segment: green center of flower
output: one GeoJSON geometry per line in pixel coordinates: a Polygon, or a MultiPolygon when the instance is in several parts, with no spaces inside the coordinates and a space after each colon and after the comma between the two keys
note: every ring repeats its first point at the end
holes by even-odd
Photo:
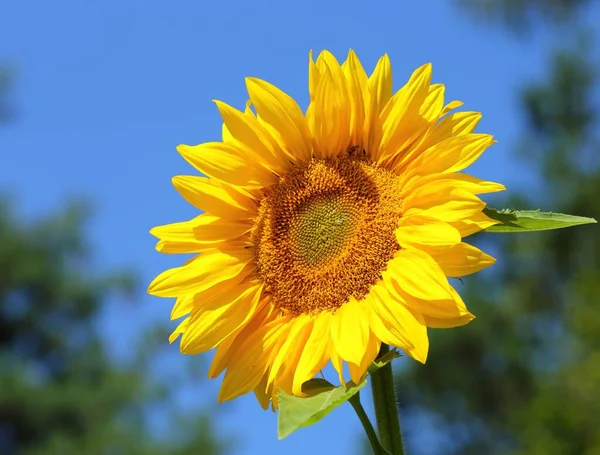
{"type": "Polygon", "coordinates": [[[297,207],[295,216],[290,221],[290,235],[293,255],[309,266],[316,266],[341,254],[347,243],[354,233],[356,226],[356,220],[358,216],[354,207],[337,194],[319,195],[297,207]]]}

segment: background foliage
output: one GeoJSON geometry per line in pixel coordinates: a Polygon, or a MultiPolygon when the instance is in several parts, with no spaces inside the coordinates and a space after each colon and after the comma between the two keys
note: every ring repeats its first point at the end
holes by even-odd
{"type": "MultiPolygon", "coordinates": [[[[477,240],[482,247],[494,250],[499,260],[492,274],[464,278],[464,286],[457,282],[474,314],[481,316],[468,326],[451,331],[431,330],[432,348],[428,363],[399,373],[397,378],[404,430],[410,445],[409,454],[544,454],[579,455],[600,453],[600,256],[600,238],[596,225],[572,229],[520,235],[483,234],[477,240]],[[423,436],[423,421],[427,421],[434,436],[428,443],[423,436]]],[[[599,67],[597,57],[598,28],[579,13],[585,1],[565,0],[547,1],[475,0],[461,2],[467,11],[489,27],[496,23],[521,39],[529,39],[540,33],[552,33],[551,49],[539,49],[550,54],[543,78],[523,85],[519,95],[523,118],[522,142],[515,151],[523,163],[540,181],[518,194],[511,189],[512,197],[502,205],[514,208],[536,208],[600,218],[600,151],[598,109],[599,67]]]]}
{"type": "MultiPolygon", "coordinates": [[[[210,455],[222,453],[226,445],[216,436],[208,410],[184,414],[171,404],[173,387],[151,378],[149,371],[166,337],[161,329],[144,334],[142,347],[126,365],[120,365],[111,358],[98,330],[98,318],[107,299],[113,292],[124,293],[132,299],[139,294],[134,276],[128,271],[115,271],[108,277],[90,273],[93,256],[82,233],[90,212],[83,203],[73,203],[50,217],[29,222],[21,219],[5,195],[0,200],[0,452],[6,455],[37,454],[130,454],[134,455],[163,454],[183,455],[200,453],[210,455]],[[157,433],[147,418],[150,407],[159,409],[164,419],[170,423],[165,431],[157,433]]],[[[0,124],[12,119],[9,115],[13,107],[8,105],[10,73],[5,69],[0,76],[0,114],[0,124]]]]}
{"type": "MultiPolygon", "coordinates": [[[[600,247],[596,225],[562,231],[508,236],[487,234],[477,239],[483,248],[492,249],[499,260],[492,274],[464,278],[464,286],[457,282],[478,319],[462,329],[431,331],[432,349],[428,364],[400,372],[398,379],[403,425],[411,454],[596,454],[600,452],[600,247]]],[[[124,293],[133,299],[140,293],[133,275],[119,270],[106,277],[90,272],[94,256],[83,233],[89,214],[85,204],[68,205],[60,212],[43,219],[25,220],[5,196],[0,204],[0,454],[163,454],[222,454],[229,447],[216,435],[208,408],[187,415],[170,405],[172,388],[150,374],[158,341],[164,341],[162,330],[147,333],[139,351],[124,365],[110,357],[96,325],[102,308],[112,293],[124,293]],[[149,408],[158,409],[171,425],[159,434],[148,419],[149,408]]],[[[523,122],[522,142],[515,152],[537,178],[531,189],[504,202],[509,207],[542,209],[600,218],[600,183],[598,99],[598,21],[582,16],[583,7],[596,0],[457,0],[466,13],[482,24],[482,34],[497,26],[516,39],[530,40],[542,33],[551,35],[548,64],[540,79],[525,84],[519,94],[523,122]]],[[[19,120],[9,86],[17,76],[8,66],[0,71],[0,129],[19,120]]]]}

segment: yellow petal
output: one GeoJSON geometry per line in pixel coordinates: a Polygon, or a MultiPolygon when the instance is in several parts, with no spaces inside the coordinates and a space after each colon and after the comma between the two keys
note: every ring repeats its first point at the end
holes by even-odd
{"type": "Polygon", "coordinates": [[[212,100],[216,105],[227,128],[233,139],[244,145],[248,151],[254,155],[254,159],[260,160],[268,168],[275,170],[279,167],[272,152],[261,139],[256,129],[260,126],[256,118],[251,115],[247,116],[243,113],[223,102],[218,100],[212,100]]]}
{"type": "Polygon", "coordinates": [[[423,249],[436,261],[446,276],[451,277],[462,277],[482,270],[494,264],[495,259],[477,248],[466,243],[460,243],[452,246],[436,247],[427,247],[423,249]]]}
{"type": "Polygon", "coordinates": [[[423,146],[425,148],[427,148],[450,138],[470,133],[471,134],[481,119],[482,115],[478,112],[470,112],[468,111],[455,113],[443,118],[439,123],[435,125],[423,146]]]}
{"type": "Polygon", "coordinates": [[[381,342],[370,330],[368,339],[362,361],[359,365],[357,365],[351,362],[348,365],[351,380],[356,384],[362,383],[367,373],[368,368],[376,358],[379,352],[381,346],[381,342]]]}
{"type": "Polygon", "coordinates": [[[365,123],[363,130],[364,143],[367,150],[373,159],[379,157],[379,151],[382,134],[382,124],[379,118],[380,114],[388,103],[392,96],[392,72],[390,58],[386,54],[380,58],[373,73],[368,80],[368,96],[365,102],[366,109],[365,118],[365,123]]]}
{"type": "Polygon", "coordinates": [[[279,174],[284,173],[289,170],[290,164],[285,155],[276,151],[272,147],[273,141],[263,140],[268,134],[254,115],[247,115],[222,102],[214,100],[228,129],[233,138],[245,146],[247,150],[251,151],[256,159],[269,169],[279,174]]]}
{"type": "Polygon", "coordinates": [[[219,376],[227,366],[232,358],[250,335],[272,319],[269,319],[270,311],[265,298],[265,305],[260,308],[246,325],[239,333],[235,333],[226,338],[217,346],[214,357],[209,369],[208,374],[208,378],[215,378],[219,376]]]}
{"type": "MultiPolygon", "coordinates": [[[[458,315],[446,317],[437,317],[429,315],[423,315],[424,321],[427,327],[436,328],[451,328],[465,325],[476,318],[474,315],[467,311],[463,312],[461,311],[458,315]]],[[[460,308],[466,308],[462,299],[458,293],[451,287],[451,293],[460,308]]]]}
{"type": "Polygon", "coordinates": [[[419,109],[419,114],[429,123],[437,121],[441,113],[443,107],[445,91],[445,86],[442,84],[431,84],[428,89],[428,93],[419,109]]]}
{"type": "Polygon", "coordinates": [[[454,222],[449,223],[457,228],[463,238],[470,235],[480,231],[488,228],[499,223],[499,221],[491,219],[483,213],[478,213],[470,217],[454,222]]]}
{"type": "Polygon", "coordinates": [[[448,328],[453,328],[463,326],[475,319],[475,316],[469,313],[463,315],[455,317],[449,318],[436,318],[431,316],[423,315],[424,321],[427,327],[439,329],[448,328]]]}
{"type": "Polygon", "coordinates": [[[324,312],[315,317],[312,331],[302,349],[302,353],[299,361],[296,367],[293,382],[293,393],[300,396],[302,384],[313,377],[326,365],[329,360],[329,346],[331,338],[330,334],[331,316],[330,312],[324,312]]]}
{"type": "Polygon", "coordinates": [[[457,188],[450,187],[442,183],[432,182],[432,184],[424,186],[418,189],[405,199],[404,204],[405,211],[404,216],[417,215],[424,215],[436,218],[446,222],[452,222],[471,217],[481,212],[486,204],[480,199],[470,192],[457,188]]]}
{"type": "Polygon", "coordinates": [[[267,168],[263,166],[239,143],[210,142],[194,146],[184,145],[178,145],[177,150],[185,159],[200,172],[208,176],[233,185],[252,188],[268,186],[277,182],[277,176],[267,168]]]}
{"type": "Polygon", "coordinates": [[[235,140],[228,129],[225,123],[223,123],[222,128],[222,142],[234,142],[235,140]]]}
{"type": "Polygon", "coordinates": [[[156,247],[157,250],[164,253],[191,253],[202,252],[212,248],[227,247],[222,243],[238,238],[251,230],[253,224],[249,221],[236,221],[228,220],[207,214],[203,214],[189,221],[174,223],[153,228],[150,233],[160,239],[156,247]]]}
{"type": "Polygon", "coordinates": [[[157,251],[168,254],[195,253],[214,247],[214,243],[199,242],[194,236],[194,228],[199,222],[200,216],[188,221],[173,223],[155,227],[150,230],[151,234],[160,239],[156,246],[157,251]]]}
{"type": "Polygon", "coordinates": [[[450,102],[442,109],[441,116],[445,116],[446,115],[451,111],[464,105],[465,104],[461,101],[455,100],[450,102]]]}
{"type": "Polygon", "coordinates": [[[288,95],[276,87],[264,81],[254,78],[246,78],[246,85],[252,103],[260,117],[278,131],[285,142],[287,149],[294,152],[294,155],[303,160],[309,161],[312,150],[312,141],[305,118],[298,104],[288,95]]]}
{"type": "Polygon", "coordinates": [[[324,51],[319,57],[317,64],[323,67],[316,90],[310,118],[309,127],[315,140],[315,155],[320,158],[329,158],[345,151],[350,147],[351,138],[350,133],[350,96],[347,89],[345,77],[338,62],[331,53],[324,51]]]}
{"type": "Polygon", "coordinates": [[[351,143],[353,146],[357,145],[362,148],[366,146],[363,136],[364,132],[363,129],[366,122],[366,110],[365,101],[368,101],[368,79],[367,75],[354,51],[350,50],[346,61],[342,66],[343,71],[347,81],[350,98],[350,125],[351,143]]]}
{"type": "Polygon", "coordinates": [[[443,300],[449,298],[449,285],[446,278],[435,261],[427,254],[417,249],[411,248],[404,248],[397,253],[393,260],[388,263],[388,271],[395,276],[394,283],[405,292],[418,298],[425,300],[443,300]]]}
{"type": "MultiPolygon", "coordinates": [[[[414,160],[408,163],[404,171],[407,179],[415,175],[424,176],[443,172],[448,173],[461,171],[474,162],[494,141],[492,136],[487,134],[475,134],[469,133],[447,139],[430,147],[422,153],[414,160]]],[[[397,167],[396,172],[401,171],[397,167]]]]}
{"type": "MultiPolygon", "coordinates": [[[[422,135],[420,140],[410,146],[409,150],[398,159],[388,165],[390,167],[399,174],[403,174],[403,169],[420,156],[424,151],[437,144],[453,137],[458,136],[472,132],[482,115],[475,112],[461,112],[445,117],[436,124],[429,127],[428,131],[422,135]]],[[[445,110],[442,110],[441,115],[444,115],[445,110]]],[[[460,105],[463,104],[456,102],[460,105]]]]}
{"type": "Polygon", "coordinates": [[[188,354],[196,354],[213,348],[245,324],[255,313],[262,291],[262,284],[244,282],[236,285],[216,296],[199,310],[194,313],[181,342],[181,352],[188,354]]]}
{"type": "Polygon", "coordinates": [[[420,108],[418,116],[412,122],[412,131],[410,134],[410,140],[406,141],[396,153],[392,154],[386,162],[386,168],[393,169],[402,170],[406,165],[418,157],[429,145],[428,137],[430,137],[430,133],[439,117],[444,101],[445,86],[442,84],[434,84],[429,87],[429,92],[420,108]]]}
{"type": "Polygon", "coordinates": [[[216,217],[212,217],[209,215],[200,215],[188,221],[173,223],[154,227],[150,231],[151,234],[161,240],[168,240],[172,242],[189,242],[195,240],[193,234],[194,227],[203,222],[203,217],[206,218],[207,216],[212,219],[217,219],[216,217]]]}
{"type": "Polygon", "coordinates": [[[287,146],[288,141],[287,138],[282,137],[281,133],[268,123],[263,120],[261,116],[256,116],[248,107],[247,109],[246,115],[250,115],[256,118],[257,123],[258,121],[257,131],[261,139],[273,152],[275,158],[279,163],[281,169],[285,172],[289,172],[296,163],[304,161],[304,157],[296,153],[295,149],[292,149],[287,146]]]}
{"type": "Polygon", "coordinates": [[[269,388],[267,384],[267,376],[265,373],[262,378],[254,389],[254,393],[261,407],[265,410],[267,410],[271,401],[271,393],[269,392],[269,388]]]}
{"type": "Polygon", "coordinates": [[[254,268],[254,264],[250,261],[246,266],[239,274],[231,278],[222,281],[214,285],[199,292],[194,293],[192,305],[195,313],[202,311],[211,302],[223,294],[227,294],[231,292],[231,289],[235,287],[245,280],[254,268]]]}
{"type": "Polygon", "coordinates": [[[301,385],[294,390],[294,380],[296,369],[304,350],[304,347],[309,337],[313,327],[313,320],[311,317],[307,322],[307,323],[301,326],[296,339],[289,350],[288,355],[279,374],[273,383],[273,387],[275,390],[279,389],[288,394],[294,394],[298,396],[306,396],[301,390],[301,385]]]}
{"type": "Polygon", "coordinates": [[[387,164],[388,168],[397,168],[402,169],[405,165],[413,160],[427,148],[422,145],[426,142],[429,135],[440,115],[444,100],[445,88],[444,84],[434,84],[428,87],[428,93],[425,97],[421,105],[413,107],[412,118],[409,123],[405,121],[403,126],[406,130],[405,135],[409,130],[409,125],[412,130],[410,134],[410,140],[407,140],[395,154],[393,159],[388,159],[387,164]],[[418,108],[418,113],[415,109],[418,108]]]}
{"type": "Polygon", "coordinates": [[[309,53],[309,92],[310,100],[313,101],[316,92],[316,88],[319,82],[320,76],[320,72],[315,63],[313,59],[313,52],[312,49],[309,53]]]}
{"type": "Polygon", "coordinates": [[[407,197],[418,188],[428,185],[433,185],[436,191],[442,193],[446,193],[454,188],[466,191],[475,194],[481,194],[502,191],[506,189],[504,185],[497,183],[480,179],[467,174],[455,173],[451,174],[443,173],[439,173],[419,178],[414,178],[403,186],[403,194],[407,197]]]}
{"type": "Polygon", "coordinates": [[[188,314],[192,311],[193,307],[194,298],[194,294],[190,293],[191,294],[186,294],[177,298],[171,312],[171,320],[178,319],[188,314]]]}
{"type": "Polygon", "coordinates": [[[231,220],[240,220],[254,218],[257,213],[257,203],[249,197],[230,186],[209,178],[190,176],[175,176],[172,180],[173,184],[178,191],[189,203],[211,215],[231,220]]]}
{"type": "Polygon", "coordinates": [[[202,223],[194,227],[193,232],[195,239],[202,244],[213,244],[217,242],[221,242],[235,239],[248,233],[251,231],[253,225],[250,220],[237,221],[214,217],[205,219],[202,223]]]}
{"type": "Polygon", "coordinates": [[[337,372],[338,373],[339,381],[341,385],[346,385],[346,381],[343,375],[343,362],[342,358],[338,355],[335,349],[330,349],[330,353],[331,361],[332,365],[337,372]]]}
{"type": "Polygon", "coordinates": [[[450,180],[449,184],[462,189],[473,193],[474,194],[481,194],[497,192],[506,190],[506,187],[502,184],[480,179],[467,174],[453,174],[446,180],[450,180]]]}
{"type": "Polygon", "coordinates": [[[190,316],[182,321],[172,333],[169,337],[169,343],[172,343],[177,340],[178,337],[183,333],[184,333],[191,319],[190,316]]]}
{"type": "Polygon", "coordinates": [[[384,54],[379,60],[372,75],[370,76],[368,81],[369,91],[373,102],[372,109],[377,115],[382,111],[392,97],[392,69],[390,60],[388,55],[384,54]]]}
{"type": "Polygon", "coordinates": [[[192,262],[184,266],[166,270],[155,278],[149,286],[148,293],[161,297],[175,297],[192,292],[198,293],[216,284],[239,275],[247,264],[253,260],[253,253],[247,250],[222,252],[215,250],[211,250],[202,254],[192,262]]]}
{"type": "Polygon", "coordinates": [[[304,329],[307,324],[311,323],[311,317],[305,314],[302,314],[297,317],[293,318],[289,324],[288,331],[285,335],[286,338],[282,345],[278,350],[271,365],[268,380],[269,383],[273,382],[279,373],[283,365],[289,358],[293,350],[297,348],[299,335],[304,329]]]}
{"type": "Polygon", "coordinates": [[[380,164],[389,158],[391,159],[400,153],[426,131],[433,119],[425,118],[420,112],[425,100],[429,93],[429,85],[431,78],[431,64],[426,64],[416,70],[405,86],[400,89],[392,98],[381,114],[380,118],[383,123],[382,138],[377,160],[380,164]]]}
{"type": "Polygon", "coordinates": [[[395,232],[396,238],[400,246],[404,248],[411,247],[420,247],[424,245],[434,246],[449,245],[455,245],[461,242],[461,238],[457,229],[445,222],[425,215],[419,214],[420,215],[405,216],[400,219],[398,227],[395,232]]]}
{"type": "Polygon", "coordinates": [[[382,273],[384,283],[389,292],[402,301],[411,309],[426,315],[443,318],[457,317],[469,313],[461,299],[457,301],[445,276],[437,263],[425,252],[415,249],[402,249],[397,254],[395,258],[389,262],[387,270],[382,273]]]}
{"type": "Polygon", "coordinates": [[[399,348],[421,363],[425,363],[427,357],[429,345],[426,327],[423,318],[420,314],[409,311],[397,297],[386,289],[385,285],[381,283],[372,287],[371,298],[372,310],[370,316],[371,328],[377,337],[385,343],[399,348]]]}
{"type": "Polygon", "coordinates": [[[341,306],[332,317],[331,334],[334,348],[342,359],[360,366],[367,345],[369,333],[368,319],[362,307],[352,296],[349,301],[341,306]]]}
{"type": "Polygon", "coordinates": [[[217,346],[213,359],[208,372],[208,377],[213,379],[219,376],[225,368],[232,354],[231,346],[234,342],[236,338],[235,336],[230,336],[217,346]]]}
{"type": "Polygon", "coordinates": [[[287,322],[287,318],[279,318],[261,327],[248,337],[244,342],[243,356],[240,352],[237,352],[231,357],[229,366],[223,380],[218,399],[219,402],[226,401],[249,392],[253,390],[261,380],[268,367],[268,361],[274,345],[279,338],[281,332],[286,326],[287,322]]]}

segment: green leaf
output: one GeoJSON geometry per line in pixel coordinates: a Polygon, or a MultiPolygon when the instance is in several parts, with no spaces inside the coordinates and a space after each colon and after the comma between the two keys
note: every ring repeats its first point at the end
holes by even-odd
{"type": "Polygon", "coordinates": [[[483,211],[489,217],[502,223],[486,228],[486,232],[516,232],[539,231],[564,228],[578,225],[596,223],[596,219],[578,216],[548,212],[541,212],[538,210],[516,211],[508,209],[497,210],[486,207],[483,211]]]}
{"type": "MultiPolygon", "coordinates": [[[[357,385],[351,382],[344,386],[337,387],[324,379],[314,378],[303,384],[302,391],[309,396],[304,398],[288,395],[281,391],[278,394],[279,400],[278,433],[279,439],[283,439],[299,428],[309,426],[319,421],[337,407],[347,401],[366,385],[366,380],[357,385]]],[[[367,372],[373,373],[402,355],[394,348],[372,363],[367,372]]]]}
{"type": "Polygon", "coordinates": [[[336,387],[328,381],[324,379],[318,378],[314,378],[302,384],[302,391],[310,396],[314,396],[322,392],[327,391],[331,389],[336,387]]]}
{"type": "Polygon", "coordinates": [[[391,362],[396,358],[401,357],[401,355],[397,349],[392,349],[374,361],[368,369],[369,375],[391,362]]]}
{"type": "Polygon", "coordinates": [[[302,427],[309,426],[319,421],[337,407],[347,401],[366,385],[366,381],[362,381],[360,384],[356,385],[351,382],[344,386],[337,387],[325,380],[321,379],[313,379],[303,384],[303,392],[310,395],[304,398],[288,395],[281,391],[278,393],[279,403],[278,426],[278,435],[279,439],[283,439],[293,432],[302,427]]]}

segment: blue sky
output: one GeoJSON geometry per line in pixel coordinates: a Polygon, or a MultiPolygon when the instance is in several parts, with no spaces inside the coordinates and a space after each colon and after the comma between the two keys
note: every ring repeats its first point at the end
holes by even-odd
{"type": "MultiPolygon", "coordinates": [[[[291,94],[305,108],[307,103],[307,63],[309,50],[331,49],[341,60],[353,47],[369,71],[384,51],[391,56],[397,89],[420,64],[433,61],[434,81],[446,84],[448,98],[464,100],[466,109],[485,113],[478,130],[494,134],[499,141],[471,170],[480,177],[517,186],[524,185],[529,177],[508,154],[518,137],[520,117],[515,89],[544,71],[544,36],[526,44],[509,39],[504,30],[474,22],[450,1],[411,2],[401,1],[369,3],[356,1],[231,1],[223,2],[126,0],[35,2],[23,0],[0,4],[0,61],[8,61],[19,71],[13,96],[17,109],[15,122],[0,131],[0,190],[13,192],[22,214],[31,217],[51,212],[72,197],[86,196],[95,206],[95,215],[88,227],[98,272],[127,266],[139,270],[142,285],[137,306],[132,307],[117,299],[110,301],[99,323],[113,352],[125,355],[141,326],[168,320],[171,302],[144,295],[145,286],[160,270],[180,264],[183,259],[154,252],[154,239],[147,233],[151,226],[190,218],[196,214],[178,195],[170,184],[172,175],[194,173],[175,151],[175,145],[219,139],[221,123],[212,99],[220,99],[240,108],[245,104],[244,76],[263,77],[291,94]]],[[[223,405],[219,425],[223,432],[237,432],[241,444],[234,453],[352,453],[361,428],[349,405],[338,409],[318,425],[297,432],[284,441],[276,441],[276,415],[261,410],[251,395],[223,405]]],[[[215,401],[220,380],[188,386],[179,396],[183,407],[215,401]]],[[[174,345],[166,350],[169,369],[181,369],[184,360],[174,345]]]]}

